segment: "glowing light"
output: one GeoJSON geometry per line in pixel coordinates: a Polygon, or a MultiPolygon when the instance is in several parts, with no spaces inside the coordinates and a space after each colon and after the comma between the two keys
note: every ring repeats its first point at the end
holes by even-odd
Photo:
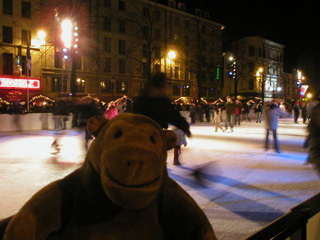
{"type": "Polygon", "coordinates": [[[310,94],[309,92],[307,95],[307,98],[311,98],[312,96],[311,92],[310,94]]]}
{"type": "Polygon", "coordinates": [[[168,56],[170,60],[171,58],[171,60],[176,58],[176,52],[172,50],[170,52],[169,50],[168,56]]]}
{"type": "Polygon", "coordinates": [[[62,32],[61,36],[62,40],[63,41],[66,48],[70,48],[71,47],[72,37],[72,22],[69,20],[64,20],[61,24],[62,28],[62,32]]]}
{"type": "Polygon", "coordinates": [[[37,35],[40,40],[44,40],[46,37],[46,33],[42,30],[40,30],[37,35]]]}

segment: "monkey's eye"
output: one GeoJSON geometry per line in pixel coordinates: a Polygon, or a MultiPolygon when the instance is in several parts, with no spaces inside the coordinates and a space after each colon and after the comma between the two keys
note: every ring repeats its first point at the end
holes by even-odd
{"type": "Polygon", "coordinates": [[[155,138],[152,136],[150,136],[150,140],[154,145],[156,143],[155,138]]]}
{"type": "Polygon", "coordinates": [[[121,137],[122,135],[122,131],[121,130],[117,130],[114,135],[115,138],[117,139],[121,137]]]}

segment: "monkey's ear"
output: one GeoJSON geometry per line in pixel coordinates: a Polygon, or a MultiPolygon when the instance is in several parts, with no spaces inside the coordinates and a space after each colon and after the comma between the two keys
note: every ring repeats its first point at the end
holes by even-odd
{"type": "Polygon", "coordinates": [[[176,135],[173,131],[167,130],[163,130],[164,132],[167,145],[167,150],[169,150],[173,148],[176,144],[177,140],[177,136],[176,135]]]}
{"type": "Polygon", "coordinates": [[[97,136],[99,132],[102,128],[108,121],[105,117],[101,116],[94,116],[90,118],[87,123],[87,129],[89,133],[95,137],[97,137],[97,136]]]}

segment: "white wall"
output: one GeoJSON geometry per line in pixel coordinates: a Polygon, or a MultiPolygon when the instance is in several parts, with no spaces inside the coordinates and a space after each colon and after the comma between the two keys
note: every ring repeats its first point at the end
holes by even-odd
{"type": "MultiPolygon", "coordinates": [[[[18,117],[18,119],[21,125],[21,130],[54,130],[54,123],[52,113],[32,113],[28,114],[18,115],[11,114],[13,115],[7,114],[0,114],[0,132],[18,131],[18,128],[15,122],[15,117],[18,117]]],[[[67,128],[71,128],[72,124],[71,126],[72,115],[70,113],[67,123],[67,128]]]]}

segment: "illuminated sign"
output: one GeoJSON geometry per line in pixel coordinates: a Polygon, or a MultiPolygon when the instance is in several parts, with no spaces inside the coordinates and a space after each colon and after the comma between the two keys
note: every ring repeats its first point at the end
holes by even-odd
{"type": "Polygon", "coordinates": [[[301,97],[305,96],[305,94],[309,86],[310,85],[301,85],[300,96],[303,96],[301,97]]]}
{"type": "Polygon", "coordinates": [[[40,89],[40,80],[36,79],[32,79],[16,78],[0,77],[0,89],[3,88],[8,88],[13,89],[11,88],[20,89],[40,89]]]}

